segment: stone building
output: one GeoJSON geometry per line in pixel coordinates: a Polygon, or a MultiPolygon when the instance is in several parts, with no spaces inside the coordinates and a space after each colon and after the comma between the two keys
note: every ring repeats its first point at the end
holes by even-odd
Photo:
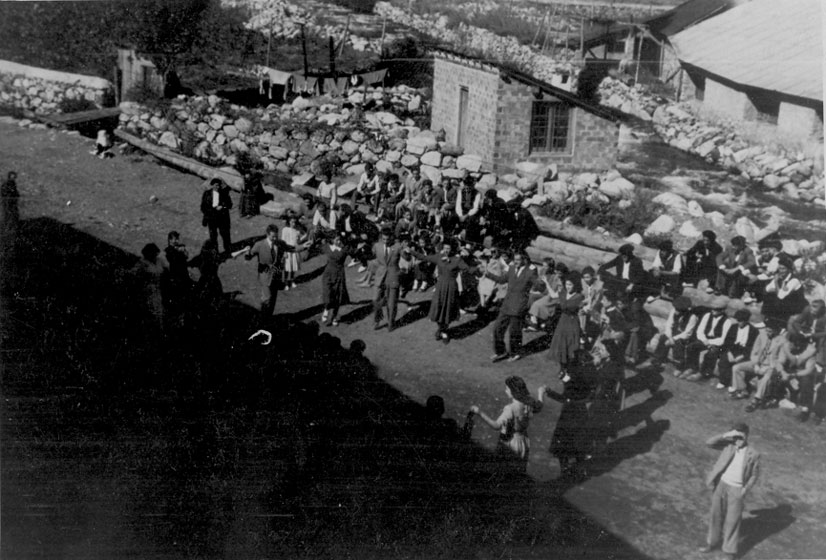
{"type": "Polygon", "coordinates": [[[117,48],[117,67],[119,94],[121,100],[131,90],[139,89],[156,92],[158,95],[162,94],[164,85],[162,76],[158,74],[156,67],[152,61],[137,54],[135,49],[117,48]]]}
{"type": "Polygon", "coordinates": [[[770,132],[803,139],[823,138],[823,44],[820,0],[753,0],[685,30],[671,38],[676,52],[691,82],[690,95],[700,110],[738,121],[754,123],[770,132]]]}
{"type": "Polygon", "coordinates": [[[613,167],[616,160],[621,114],[583,99],[575,94],[510,68],[445,51],[437,51],[434,55],[434,75],[431,129],[445,131],[446,141],[461,146],[466,152],[481,156],[485,169],[506,174],[519,160],[547,164],[556,163],[561,171],[605,170],[613,167]]]}

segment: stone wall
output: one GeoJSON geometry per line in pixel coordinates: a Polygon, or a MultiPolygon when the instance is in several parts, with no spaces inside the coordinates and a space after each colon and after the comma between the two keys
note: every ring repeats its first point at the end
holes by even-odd
{"type": "MultiPolygon", "coordinates": [[[[767,190],[780,192],[790,198],[825,205],[824,190],[823,159],[817,159],[803,151],[799,145],[790,144],[786,146],[774,141],[771,146],[746,140],[743,135],[743,122],[712,121],[696,116],[692,104],[671,102],[663,98],[649,94],[640,86],[630,87],[615,79],[607,78],[600,86],[601,101],[603,105],[614,107],[647,121],[653,121],[655,130],[664,141],[677,148],[697,155],[728,170],[737,170],[743,178],[759,183],[767,190]]],[[[823,141],[812,138],[807,153],[823,153],[823,141]]],[[[706,90],[706,100],[712,82],[708,80],[706,90]]],[[[769,140],[777,140],[776,136],[770,136],[769,140]]]]}
{"type": "Polygon", "coordinates": [[[459,134],[460,90],[463,86],[468,90],[467,127],[467,134],[462,143],[462,147],[469,153],[479,154],[489,167],[494,158],[494,137],[496,129],[498,73],[487,70],[449,62],[436,57],[434,63],[434,78],[431,121],[431,130],[445,130],[445,139],[453,143],[457,143],[459,134]]]}
{"type": "Polygon", "coordinates": [[[60,103],[65,99],[85,99],[100,107],[109,99],[114,99],[112,84],[107,80],[95,77],[61,72],[24,65],[8,61],[0,61],[0,106],[12,107],[39,114],[60,113],[60,103]]]}

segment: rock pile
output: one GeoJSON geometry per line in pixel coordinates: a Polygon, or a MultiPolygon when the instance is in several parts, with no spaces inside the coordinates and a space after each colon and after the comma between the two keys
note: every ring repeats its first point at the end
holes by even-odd
{"type": "Polygon", "coordinates": [[[449,27],[447,17],[438,13],[423,15],[409,13],[386,2],[377,2],[373,12],[390,20],[407,26],[431,37],[442,43],[469,50],[484,58],[515,65],[523,71],[563,89],[576,91],[578,75],[581,69],[574,51],[563,49],[558,50],[553,58],[539,53],[527,46],[520,44],[518,40],[511,36],[500,36],[486,29],[469,25],[463,22],[454,28],[449,27]]]}
{"type": "Polygon", "coordinates": [[[760,184],[767,190],[778,192],[792,198],[824,205],[824,176],[815,169],[815,161],[801,153],[772,151],[764,146],[750,144],[737,133],[734,127],[720,124],[711,124],[693,115],[688,105],[669,102],[663,98],[649,94],[640,86],[630,87],[618,80],[608,77],[600,85],[601,102],[647,121],[653,121],[654,128],[661,137],[672,146],[697,155],[726,169],[735,170],[745,178],[760,184]]]}
{"type": "Polygon", "coordinates": [[[105,98],[111,94],[111,87],[94,87],[82,84],[78,81],[61,82],[15,74],[0,73],[0,105],[9,107],[13,107],[39,114],[60,113],[60,104],[64,99],[77,100],[84,99],[92,102],[99,107],[103,105],[105,98]]]}

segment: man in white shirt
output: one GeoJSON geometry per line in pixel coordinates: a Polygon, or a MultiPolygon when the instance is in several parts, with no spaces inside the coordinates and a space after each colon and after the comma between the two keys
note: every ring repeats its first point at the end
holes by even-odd
{"type": "Polygon", "coordinates": [[[699,551],[707,554],[721,545],[722,552],[731,560],[738,554],[740,526],[745,497],[757,481],[760,473],[759,453],[748,445],[749,427],[744,423],[736,423],[731,431],[715,436],[706,441],[707,446],[722,450],[714,466],[705,478],[706,486],[713,491],[708,531],[705,545],[699,551]]]}
{"type": "Polygon", "coordinates": [[[725,298],[719,297],[714,299],[710,305],[711,310],[702,316],[696,330],[696,339],[689,343],[686,349],[686,363],[688,367],[679,378],[691,381],[697,381],[710,378],[713,374],[729,329],[731,325],[725,313],[727,305],[725,298]],[[704,351],[705,355],[700,365],[700,355],[704,351]]]}

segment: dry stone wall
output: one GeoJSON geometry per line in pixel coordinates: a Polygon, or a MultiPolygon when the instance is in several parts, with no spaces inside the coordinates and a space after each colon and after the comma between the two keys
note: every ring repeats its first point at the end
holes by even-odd
{"type": "Polygon", "coordinates": [[[751,144],[739,135],[734,127],[706,122],[692,113],[689,105],[669,102],[664,99],[649,94],[641,87],[630,87],[618,80],[608,77],[601,83],[600,92],[602,104],[619,109],[647,121],[653,121],[653,125],[658,134],[672,146],[697,155],[726,169],[735,170],[745,178],[760,184],[767,190],[778,192],[792,198],[825,205],[823,169],[817,169],[816,161],[802,153],[791,150],[771,150],[764,146],[751,144]]]}
{"type": "Polygon", "coordinates": [[[0,61],[0,106],[12,107],[38,114],[59,113],[62,100],[87,100],[100,107],[112,93],[112,84],[107,80],[95,77],[61,72],[24,65],[8,61],[0,61]]]}

